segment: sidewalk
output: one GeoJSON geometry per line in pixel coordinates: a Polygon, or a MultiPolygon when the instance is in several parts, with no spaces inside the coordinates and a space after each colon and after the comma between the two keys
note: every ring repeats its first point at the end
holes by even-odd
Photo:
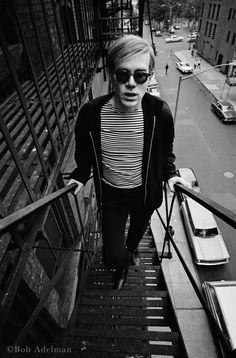
{"type": "MultiPolygon", "coordinates": [[[[170,295],[176,314],[183,339],[189,358],[217,358],[217,353],[207,317],[203,308],[192,286],[174,249],[175,248],[171,248],[172,255],[172,259],[163,259],[162,264],[162,268],[170,295]]],[[[180,251],[197,284],[201,289],[201,286],[195,266],[192,257],[180,214],[179,204],[177,198],[174,204],[172,213],[171,224],[174,230],[174,240],[180,251]]],[[[156,212],[151,217],[151,227],[155,242],[158,252],[162,252],[163,241],[165,233],[164,229],[156,212]]],[[[165,206],[164,204],[158,209],[163,219],[165,218],[165,206]]],[[[170,208],[172,194],[168,191],[168,202],[170,208]]],[[[165,252],[168,252],[166,247],[165,252]]]]}
{"type": "MultiPolygon", "coordinates": [[[[236,87],[229,87],[226,83],[225,85],[226,76],[219,71],[219,68],[213,69],[213,66],[205,60],[199,56],[195,57],[201,59],[201,68],[193,71],[196,73],[208,70],[207,72],[197,75],[196,74],[196,78],[199,82],[206,90],[211,99],[216,100],[225,100],[231,102],[236,109],[236,87]]],[[[183,51],[179,51],[175,52],[175,56],[181,61],[188,62],[192,65],[194,65],[195,56],[192,56],[190,50],[185,50],[183,51]]]]}

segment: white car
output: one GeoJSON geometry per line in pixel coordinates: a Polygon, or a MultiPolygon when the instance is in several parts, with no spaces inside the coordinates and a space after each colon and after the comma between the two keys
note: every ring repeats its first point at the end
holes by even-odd
{"type": "Polygon", "coordinates": [[[161,35],[161,31],[159,30],[158,29],[155,33],[156,38],[157,37],[160,37],[161,35]]]}
{"type": "Polygon", "coordinates": [[[206,297],[207,302],[212,313],[219,325],[224,334],[229,338],[230,345],[232,350],[236,349],[236,304],[235,306],[236,298],[236,281],[212,281],[208,282],[204,282],[202,286],[206,297]]]}
{"type": "Polygon", "coordinates": [[[157,81],[155,76],[153,75],[151,80],[150,81],[148,85],[147,90],[151,95],[158,97],[160,97],[160,94],[158,81],[157,81]]]}
{"type": "Polygon", "coordinates": [[[180,72],[185,73],[193,73],[193,68],[188,62],[184,62],[180,61],[181,62],[176,62],[176,67],[180,72]]]}
{"type": "Polygon", "coordinates": [[[182,202],[180,207],[183,218],[187,236],[194,255],[195,263],[199,265],[220,265],[228,263],[230,257],[221,233],[219,229],[215,219],[212,213],[194,200],[186,196],[182,202]]]}
{"type": "Polygon", "coordinates": [[[183,36],[179,36],[173,35],[174,36],[167,37],[165,40],[166,43],[178,42],[182,42],[183,40],[183,36]]]}

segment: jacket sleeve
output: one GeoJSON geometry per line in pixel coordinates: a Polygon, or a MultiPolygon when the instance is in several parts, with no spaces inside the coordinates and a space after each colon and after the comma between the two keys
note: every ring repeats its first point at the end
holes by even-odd
{"type": "Polygon", "coordinates": [[[170,110],[169,106],[165,103],[164,103],[161,114],[163,117],[163,124],[164,136],[163,141],[164,139],[163,146],[164,146],[163,151],[163,181],[167,181],[172,177],[177,175],[176,172],[176,168],[174,163],[175,161],[175,156],[173,152],[174,136],[175,136],[174,131],[174,126],[173,117],[170,110]]]}
{"type": "Polygon", "coordinates": [[[86,103],[81,109],[76,123],[75,130],[75,151],[74,156],[77,166],[70,175],[70,179],[74,179],[80,181],[85,185],[89,178],[91,172],[92,162],[92,145],[90,135],[90,126],[89,124],[91,120],[90,115],[90,103],[86,103]]]}

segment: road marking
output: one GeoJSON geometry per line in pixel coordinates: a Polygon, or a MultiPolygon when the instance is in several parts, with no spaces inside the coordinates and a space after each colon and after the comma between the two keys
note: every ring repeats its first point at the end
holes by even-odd
{"type": "Polygon", "coordinates": [[[234,176],[234,174],[230,172],[225,172],[224,175],[226,178],[233,178],[234,176]]]}

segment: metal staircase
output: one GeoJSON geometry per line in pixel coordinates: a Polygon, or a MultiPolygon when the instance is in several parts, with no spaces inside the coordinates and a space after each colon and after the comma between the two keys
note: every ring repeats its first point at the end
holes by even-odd
{"type": "Polygon", "coordinates": [[[127,280],[122,290],[113,290],[113,271],[106,268],[102,263],[101,250],[98,250],[96,257],[89,270],[80,300],[78,300],[70,328],[67,332],[67,336],[65,346],[70,347],[75,356],[87,358],[109,358],[113,357],[134,358],[161,357],[165,356],[172,357],[187,357],[178,326],[163,276],[152,234],[146,234],[140,243],[139,250],[141,261],[141,266],[130,266],[127,280]]]}

